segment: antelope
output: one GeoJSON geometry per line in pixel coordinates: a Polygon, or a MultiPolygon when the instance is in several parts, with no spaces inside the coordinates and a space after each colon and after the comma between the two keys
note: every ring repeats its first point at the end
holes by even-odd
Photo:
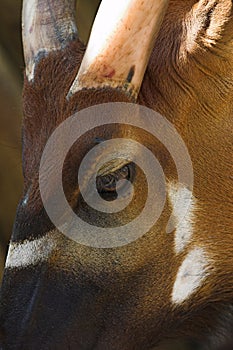
{"type": "MultiPolygon", "coordinates": [[[[23,158],[24,192],[18,207],[1,289],[0,319],[1,331],[1,349],[81,349],[110,350],[152,349],[167,341],[194,339],[214,350],[233,345],[233,288],[232,199],[233,179],[232,175],[233,25],[233,3],[229,0],[117,0],[103,0],[95,20],[87,47],[79,40],[75,19],[75,1],[28,0],[23,2],[23,42],[26,67],[23,96],[23,158]],[[185,143],[192,161],[194,181],[190,204],[185,216],[171,233],[166,233],[168,219],[173,211],[176,194],[179,189],[183,204],[174,211],[174,219],[178,220],[187,206],[190,189],[178,183],[176,168],[166,148],[146,131],[132,126],[112,124],[97,127],[89,131],[72,146],[65,160],[63,170],[63,185],[68,203],[75,213],[91,223],[104,227],[124,224],[132,219],[143,206],[147,195],[145,175],[131,162],[111,164],[106,174],[101,172],[95,182],[99,192],[106,201],[114,203],[117,179],[126,179],[133,184],[135,200],[123,211],[106,218],[86,204],[79,192],[77,175],[82,158],[100,141],[127,137],[144,145],[156,156],[162,166],[166,179],[166,202],[161,216],[149,231],[133,242],[118,247],[100,248],[80,244],[64,236],[50,219],[42,201],[39,183],[39,172],[42,154],[52,133],[73,114],[97,106],[111,103],[136,104],[157,112],[173,125],[185,143]]],[[[56,176],[50,193],[56,191],[56,176]]]]}

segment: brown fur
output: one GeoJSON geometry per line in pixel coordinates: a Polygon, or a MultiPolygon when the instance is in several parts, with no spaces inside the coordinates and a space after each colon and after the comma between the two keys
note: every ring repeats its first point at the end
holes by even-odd
{"type": "MultiPolygon", "coordinates": [[[[110,89],[80,91],[67,101],[66,96],[78,70],[84,51],[83,45],[78,41],[71,42],[65,50],[51,53],[38,64],[34,81],[30,83],[25,78],[24,93],[23,157],[25,190],[29,195],[28,207],[23,210],[19,207],[13,241],[37,237],[52,229],[59,248],[52,254],[48,265],[20,271],[7,271],[3,287],[1,320],[5,331],[5,344],[13,344],[11,349],[18,349],[17,344],[9,340],[18,322],[17,314],[24,312],[24,307],[18,305],[17,294],[23,296],[24,290],[21,285],[15,292],[13,282],[20,284],[27,282],[28,290],[34,291],[32,283],[40,286],[34,311],[29,317],[24,330],[19,332],[24,349],[39,349],[37,344],[41,339],[42,349],[97,349],[126,350],[149,349],[164,339],[175,338],[194,338],[205,342],[212,338],[212,349],[231,341],[233,284],[232,207],[232,153],[233,46],[232,1],[226,0],[213,1],[171,0],[152,54],[138,99],[138,103],[145,105],[159,112],[174,124],[184,140],[191,155],[195,173],[194,195],[198,203],[198,209],[195,215],[195,229],[193,240],[182,254],[175,256],[173,245],[173,235],[165,234],[166,221],[171,211],[168,203],[160,219],[150,232],[137,241],[125,247],[105,250],[80,246],[59,234],[44,213],[38,186],[38,168],[43,149],[53,130],[64,120],[76,111],[99,103],[119,101],[131,102],[123,91],[110,89]],[[204,246],[213,262],[210,275],[198,291],[178,308],[171,304],[171,293],[178,269],[189,250],[198,245],[204,246]],[[17,311],[12,313],[9,300],[17,311]]],[[[66,160],[64,184],[67,196],[71,204],[76,190],[75,174],[84,155],[93,145],[94,137],[108,138],[125,136],[129,131],[120,126],[94,130],[76,144],[66,160]]],[[[129,135],[151,149],[162,163],[168,180],[176,177],[175,167],[164,148],[145,132],[134,130],[129,135]]],[[[144,192],[145,184],[142,177],[137,177],[135,183],[140,194],[144,192]]],[[[134,216],[134,206],[127,214],[127,220],[134,216]]],[[[92,217],[101,220],[95,212],[92,217]]],[[[85,216],[85,206],[81,214],[85,216]]]]}

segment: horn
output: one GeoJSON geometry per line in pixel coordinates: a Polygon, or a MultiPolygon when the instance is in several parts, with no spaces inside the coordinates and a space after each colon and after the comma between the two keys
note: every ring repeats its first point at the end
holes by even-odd
{"type": "Polygon", "coordinates": [[[75,0],[23,0],[22,21],[22,30],[24,54],[26,69],[26,75],[29,81],[33,81],[35,68],[42,58],[52,51],[63,49],[71,41],[77,38],[77,29],[75,21],[75,0]]]}
{"type": "Polygon", "coordinates": [[[79,90],[93,88],[110,87],[123,89],[130,94],[133,99],[137,97],[149,59],[155,39],[160,27],[169,0],[102,0],[101,4],[94,23],[88,45],[81,66],[68,94],[68,98],[79,90]]]}

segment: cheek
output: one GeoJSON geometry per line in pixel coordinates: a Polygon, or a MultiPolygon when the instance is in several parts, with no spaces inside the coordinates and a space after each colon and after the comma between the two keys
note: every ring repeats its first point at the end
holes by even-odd
{"type": "Polygon", "coordinates": [[[195,292],[202,286],[205,280],[209,274],[210,267],[211,267],[209,259],[204,249],[197,247],[191,250],[185,258],[180,267],[177,274],[175,282],[173,286],[172,299],[173,304],[181,304],[187,300],[195,292]]]}
{"type": "Polygon", "coordinates": [[[172,219],[176,226],[174,244],[175,253],[179,254],[185,250],[185,249],[192,240],[192,237],[194,233],[195,212],[198,208],[198,204],[193,195],[191,191],[184,187],[178,187],[174,182],[168,183],[168,195],[169,201],[171,205],[172,211],[172,219]],[[179,198],[179,201],[176,200],[179,198]]]}

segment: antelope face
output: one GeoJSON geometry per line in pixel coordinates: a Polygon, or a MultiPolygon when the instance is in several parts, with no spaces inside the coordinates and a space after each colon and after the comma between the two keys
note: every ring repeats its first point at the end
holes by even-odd
{"type": "MultiPolygon", "coordinates": [[[[212,338],[215,345],[229,340],[228,329],[231,323],[232,277],[232,184],[231,151],[232,147],[232,100],[233,96],[232,45],[232,2],[227,0],[212,1],[176,0],[139,1],[135,0],[102,1],[87,48],[79,41],[74,17],[74,1],[62,1],[28,0],[23,7],[23,35],[26,70],[24,90],[23,151],[24,194],[18,207],[14,230],[9,248],[1,294],[0,324],[1,328],[1,349],[149,349],[166,339],[193,338],[203,341],[212,338]],[[173,124],[187,148],[194,174],[194,187],[190,188],[177,177],[177,165],[169,150],[179,156],[178,142],[174,138],[174,150],[166,148],[167,138],[157,140],[149,130],[113,121],[91,128],[75,142],[66,154],[62,176],[57,171],[57,160],[50,154],[49,163],[41,174],[40,169],[43,152],[54,131],[76,113],[77,130],[82,127],[86,109],[90,106],[94,121],[97,109],[109,106],[116,102],[126,121],[131,111],[137,111],[137,106],[128,103],[136,102],[162,114],[166,121],[173,124]],[[147,183],[158,174],[146,175],[137,163],[142,156],[137,144],[143,144],[158,160],[163,169],[166,185],[164,207],[158,220],[137,239],[114,246],[98,246],[99,238],[97,233],[91,245],[81,244],[63,234],[51,219],[45,208],[47,202],[52,202],[62,226],[68,223],[67,213],[61,209],[60,197],[56,197],[59,175],[62,180],[66,199],[73,212],[90,226],[83,234],[84,240],[90,233],[91,228],[108,230],[122,228],[140,214],[150,193],[147,183]],[[100,166],[95,182],[99,196],[113,207],[117,196],[117,182],[122,194],[127,192],[126,182],[132,184],[134,189],[132,200],[124,210],[110,213],[101,213],[85,201],[79,187],[78,174],[82,160],[89,151],[103,142],[115,139],[134,140],[134,146],[125,148],[125,157],[116,153],[112,162],[108,161],[109,150],[105,149],[101,159],[106,158],[106,163],[100,166]],[[168,233],[167,224],[172,217],[173,229],[168,233]],[[133,154],[133,160],[127,160],[127,152],[133,154]],[[45,195],[41,195],[41,185],[46,187],[45,195]]],[[[86,189],[91,197],[88,182],[94,168],[99,166],[98,156],[85,170],[86,189]]],[[[68,136],[61,133],[55,140],[60,145],[66,144],[68,136]]],[[[153,209],[148,214],[145,225],[155,214],[153,209]]],[[[134,121],[142,122],[140,110],[134,121]]],[[[158,205],[161,192],[158,184],[158,205]]],[[[183,166],[182,171],[186,174],[188,170],[183,166]]],[[[74,131],[71,123],[70,134],[74,131]]]]}

